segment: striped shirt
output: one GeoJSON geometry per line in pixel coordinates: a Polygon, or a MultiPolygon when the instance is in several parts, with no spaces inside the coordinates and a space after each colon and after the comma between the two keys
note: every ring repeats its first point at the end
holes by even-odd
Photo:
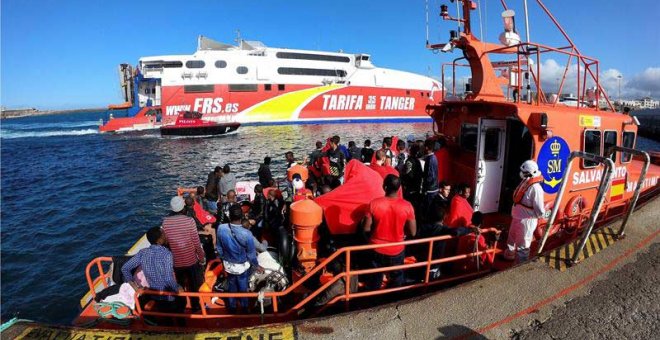
{"type": "Polygon", "coordinates": [[[173,255],[174,268],[189,267],[205,259],[205,254],[202,248],[196,226],[195,221],[191,218],[184,215],[178,214],[164,218],[162,226],[166,236],[168,243],[173,255]]]}

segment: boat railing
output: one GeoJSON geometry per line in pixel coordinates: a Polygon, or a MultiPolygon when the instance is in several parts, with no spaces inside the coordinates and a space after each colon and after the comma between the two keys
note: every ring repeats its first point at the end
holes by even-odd
{"type": "MultiPolygon", "coordinates": [[[[577,95],[577,103],[589,103],[596,110],[600,109],[599,100],[604,99],[609,110],[614,111],[614,107],[599,81],[599,60],[582,55],[574,46],[553,47],[531,42],[522,42],[516,45],[510,46],[502,46],[489,49],[483,52],[489,55],[511,55],[515,53],[516,57],[505,60],[491,61],[491,66],[495,69],[502,70],[506,69],[509,77],[514,77],[508,80],[506,98],[510,98],[510,89],[517,93],[511,100],[517,103],[525,103],[537,105],[545,104],[554,106],[559,105],[559,100],[567,83],[573,60],[577,61],[575,65],[575,87],[577,95]],[[556,53],[568,57],[561,76],[557,81],[556,98],[552,100],[546,98],[543,82],[542,56],[549,53],[556,53]],[[536,90],[536,97],[530,92],[536,90]],[[522,93],[527,93],[524,101],[522,93]],[[527,85],[522,84],[527,80],[527,85]],[[590,90],[593,85],[595,89],[590,90]]],[[[456,72],[456,67],[470,66],[463,63],[456,63],[460,60],[466,60],[465,56],[446,64],[452,67],[452,92],[455,96],[456,72]]],[[[445,84],[444,69],[443,64],[442,75],[443,89],[445,84]]],[[[552,81],[545,80],[546,85],[552,81]]]]}
{"type": "MultiPolygon", "coordinates": [[[[605,195],[608,191],[611,185],[614,166],[614,162],[610,158],[579,151],[572,151],[569,157],[566,165],[567,169],[572,169],[572,164],[575,159],[580,158],[594,162],[600,163],[605,167],[597,191],[597,195],[591,211],[587,228],[584,231],[580,242],[571,259],[571,263],[576,263],[578,257],[585,245],[592,231],[602,207],[605,199],[605,195]]],[[[566,187],[571,171],[566,171],[562,179],[559,190],[555,198],[554,204],[549,219],[548,217],[547,227],[538,250],[538,254],[541,254],[548,238],[551,228],[555,221],[566,187]]]]}
{"type": "MultiPolygon", "coordinates": [[[[322,261],[303,277],[282,291],[233,293],[217,292],[167,292],[138,288],[135,299],[136,303],[135,308],[136,315],[145,315],[193,319],[261,318],[276,319],[285,319],[304,312],[306,306],[312,302],[322,293],[336,282],[343,279],[345,284],[344,293],[334,297],[324,306],[319,306],[319,312],[343,299],[348,304],[351,300],[416,289],[425,289],[432,286],[486,274],[491,270],[489,266],[480,264],[480,257],[487,254],[494,254],[498,252],[497,241],[500,231],[495,228],[485,228],[480,230],[480,235],[495,234],[497,239],[485,249],[480,250],[475,247],[472,252],[443,257],[433,258],[434,243],[458,240],[459,236],[448,235],[391,243],[343,247],[322,261]],[[415,245],[428,245],[426,260],[394,266],[364,269],[357,269],[351,264],[357,261],[356,254],[393,246],[412,246],[415,245]],[[351,290],[351,277],[362,275],[382,273],[383,274],[399,270],[410,270],[417,268],[424,269],[423,279],[405,283],[402,286],[355,292],[351,290]],[[252,302],[267,300],[271,302],[268,313],[260,314],[245,314],[237,315],[217,312],[218,309],[207,309],[205,305],[212,305],[214,299],[247,298],[252,302]],[[188,306],[199,305],[196,312],[173,313],[151,310],[143,305],[139,298],[142,296],[171,296],[185,298],[188,306]],[[299,301],[291,301],[287,303],[280,301],[291,297],[302,289],[304,285],[322,273],[330,263],[338,260],[343,262],[345,270],[335,275],[322,285],[299,301]],[[469,269],[462,273],[433,280],[430,275],[432,266],[469,260],[476,259],[476,270],[469,269]]],[[[103,270],[103,264],[113,260],[109,257],[97,257],[88,264],[86,275],[90,292],[94,298],[99,284],[106,288],[109,284],[109,273],[103,270]],[[90,271],[96,266],[101,276],[93,278],[90,271]]],[[[475,242],[480,239],[477,235],[475,242]]]]}

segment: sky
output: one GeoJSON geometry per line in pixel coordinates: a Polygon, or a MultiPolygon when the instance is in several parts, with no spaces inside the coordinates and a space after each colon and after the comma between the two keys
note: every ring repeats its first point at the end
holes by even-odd
{"type": "MultiPolygon", "coordinates": [[[[206,0],[173,1],[75,0],[66,1],[2,0],[0,10],[1,45],[0,50],[0,103],[4,108],[33,107],[43,109],[90,108],[121,102],[116,65],[126,62],[135,65],[141,56],[194,53],[198,34],[233,44],[238,29],[245,40],[259,40],[273,47],[369,53],[377,66],[408,71],[440,78],[440,64],[461,56],[457,52],[435,54],[426,49],[425,0],[304,1],[300,0],[238,1],[206,0]]],[[[660,30],[656,27],[660,19],[660,2],[653,0],[612,1],[592,0],[546,0],[546,5],[562,25],[582,53],[599,59],[601,80],[611,97],[618,98],[618,75],[621,75],[621,97],[634,98],[648,95],[660,99],[660,30]]],[[[539,10],[534,0],[530,0],[530,32],[533,41],[548,45],[565,46],[566,42],[539,10]]],[[[484,34],[489,41],[495,41],[502,30],[500,15],[502,8],[499,0],[478,0],[484,34]]],[[[439,4],[450,5],[450,13],[455,13],[455,5],[446,0],[429,0],[429,27],[431,42],[447,42],[449,30],[456,27],[456,23],[439,20],[439,4]]],[[[559,74],[567,60],[543,60],[542,67],[551,74],[559,74]]],[[[522,0],[511,1],[507,4],[517,12],[517,29],[524,36],[522,0]]],[[[478,11],[473,11],[475,33],[480,36],[478,11]]]]}

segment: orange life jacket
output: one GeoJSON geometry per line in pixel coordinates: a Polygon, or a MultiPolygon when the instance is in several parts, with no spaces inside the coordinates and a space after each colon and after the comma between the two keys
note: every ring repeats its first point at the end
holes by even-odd
{"type": "Polygon", "coordinates": [[[531,186],[537,183],[541,183],[543,180],[543,176],[538,176],[536,177],[530,177],[523,180],[518,186],[514,192],[513,198],[514,204],[518,204],[530,209],[533,209],[533,207],[523,204],[522,201],[524,195],[531,186]]]}

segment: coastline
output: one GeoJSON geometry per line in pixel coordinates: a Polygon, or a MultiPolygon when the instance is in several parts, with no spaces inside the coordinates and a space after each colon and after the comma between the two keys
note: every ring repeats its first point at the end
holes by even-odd
{"type": "Polygon", "coordinates": [[[76,109],[54,110],[46,110],[42,111],[34,108],[19,109],[7,110],[2,110],[0,114],[0,119],[7,119],[25,117],[36,116],[49,115],[64,114],[84,112],[104,111],[108,109],[104,107],[100,108],[90,108],[76,109]]]}

